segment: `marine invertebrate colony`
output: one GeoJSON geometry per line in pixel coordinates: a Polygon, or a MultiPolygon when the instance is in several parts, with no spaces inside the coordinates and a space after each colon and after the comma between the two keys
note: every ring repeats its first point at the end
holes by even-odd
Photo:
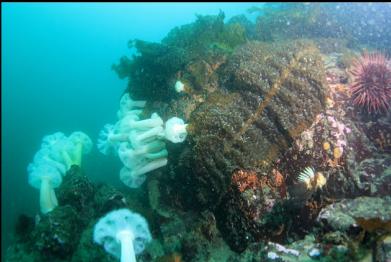
{"type": "Polygon", "coordinates": [[[352,95],[352,100],[354,104],[365,109],[367,111],[371,113],[375,112],[376,113],[383,111],[387,111],[391,106],[391,68],[389,64],[390,62],[382,53],[366,53],[353,62],[353,67],[351,71],[354,78],[353,82],[350,88],[352,95]]]}
{"type": "Polygon", "coordinates": [[[240,170],[235,170],[232,177],[232,184],[236,186],[240,192],[244,192],[248,189],[254,189],[261,188],[261,185],[256,173],[256,172],[248,170],[244,170],[238,169],[240,170]]]}
{"type": "Polygon", "coordinates": [[[138,188],[143,184],[146,178],[145,174],[166,165],[168,152],[167,152],[163,138],[175,143],[179,143],[184,141],[187,136],[186,125],[182,119],[175,117],[168,119],[163,129],[164,121],[157,113],[152,113],[151,117],[141,120],[140,117],[142,110],[137,108],[143,108],[147,101],[140,101],[132,100],[127,92],[120,100],[120,108],[117,114],[119,119],[115,125],[106,124],[100,133],[97,145],[100,152],[106,155],[112,151],[116,152],[118,156],[124,165],[120,172],[120,178],[123,183],[132,188],[138,188]]]}

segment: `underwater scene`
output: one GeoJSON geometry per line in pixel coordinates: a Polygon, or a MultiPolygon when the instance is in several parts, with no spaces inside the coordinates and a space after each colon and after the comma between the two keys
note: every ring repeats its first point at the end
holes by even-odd
{"type": "Polygon", "coordinates": [[[33,262],[95,261],[106,262],[248,262],[271,261],[360,261],[391,262],[391,3],[2,3],[2,106],[1,181],[2,261],[33,262]]]}

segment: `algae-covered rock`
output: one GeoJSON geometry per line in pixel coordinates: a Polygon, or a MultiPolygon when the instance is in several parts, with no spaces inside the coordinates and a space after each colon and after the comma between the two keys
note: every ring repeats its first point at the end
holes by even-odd
{"type": "Polygon", "coordinates": [[[138,51],[140,55],[135,55],[130,59],[124,56],[120,59],[120,63],[117,65],[113,65],[113,69],[117,72],[120,78],[129,78],[128,87],[133,99],[138,100],[145,100],[149,99],[154,100],[168,100],[170,96],[174,91],[175,75],[188,61],[184,52],[184,50],[162,44],[148,42],[140,40],[134,40],[129,43],[131,48],[135,47],[138,51]]]}
{"type": "Polygon", "coordinates": [[[308,228],[308,220],[295,221],[299,218],[301,209],[295,208],[293,201],[283,201],[277,198],[272,198],[272,194],[267,193],[266,184],[257,188],[249,188],[241,192],[232,188],[223,198],[220,205],[217,208],[215,212],[217,226],[224,239],[233,251],[240,253],[242,252],[253,243],[257,243],[268,240],[281,241],[285,241],[287,232],[290,231],[290,236],[293,237],[295,232],[308,228]]]}
{"type": "Polygon", "coordinates": [[[284,39],[311,38],[333,38],[346,39],[350,47],[355,46],[359,43],[381,49],[385,49],[390,53],[390,37],[391,35],[389,15],[391,8],[387,3],[380,4],[365,3],[358,5],[353,5],[350,3],[339,3],[335,4],[327,3],[283,3],[276,6],[270,5],[260,8],[253,8],[252,11],[258,11],[260,14],[257,19],[256,27],[257,39],[268,41],[274,41],[284,39]]]}
{"type": "Polygon", "coordinates": [[[371,256],[371,250],[366,247],[352,246],[355,244],[349,243],[340,244],[330,243],[323,243],[318,240],[316,235],[308,234],[304,239],[282,244],[276,243],[270,241],[266,243],[254,243],[248,246],[248,247],[243,253],[232,256],[226,261],[233,262],[266,261],[277,261],[288,262],[301,261],[305,262],[316,261],[332,262],[333,261],[373,261],[371,260],[364,260],[371,256]]]}
{"type": "Polygon", "coordinates": [[[182,256],[184,261],[192,261],[196,262],[207,261],[214,261],[219,260],[224,261],[225,259],[231,252],[228,247],[221,238],[221,237],[216,227],[216,220],[214,216],[211,212],[203,212],[192,221],[186,221],[186,225],[192,225],[189,231],[187,229],[187,233],[183,235],[181,246],[181,250],[182,256]]]}
{"type": "Polygon", "coordinates": [[[202,206],[215,207],[226,192],[231,180],[232,171],[236,168],[251,169],[266,173],[270,170],[272,162],[291,145],[293,138],[297,136],[314,121],[315,117],[323,107],[324,99],[324,72],[318,51],[311,43],[305,42],[286,43],[275,45],[256,42],[251,42],[238,48],[220,72],[222,86],[228,88],[229,92],[217,91],[209,95],[204,103],[200,104],[191,116],[189,130],[192,147],[192,159],[194,192],[202,206]]]}
{"type": "MultiPolygon", "coordinates": [[[[40,253],[30,245],[26,243],[18,243],[9,247],[6,252],[5,257],[5,261],[10,262],[22,262],[49,261],[44,259],[43,260],[40,253]]],[[[50,260],[53,261],[55,260],[50,260]]]]}
{"type": "Polygon", "coordinates": [[[298,3],[289,4],[283,3],[276,8],[272,6],[253,11],[260,11],[263,13],[258,17],[256,26],[259,39],[266,40],[266,41],[293,38],[293,39],[311,37],[326,37],[345,38],[349,36],[349,33],[345,27],[341,26],[342,21],[335,18],[337,18],[332,12],[334,6],[316,3],[312,4],[298,3]]]}
{"type": "Polygon", "coordinates": [[[83,222],[86,225],[93,216],[94,212],[92,205],[92,201],[94,196],[95,190],[94,186],[88,177],[83,174],[81,170],[78,166],[74,165],[67,173],[63,180],[62,185],[58,188],[57,195],[58,201],[60,206],[70,205],[79,213],[79,217],[83,222]]]}
{"type": "Polygon", "coordinates": [[[222,11],[217,15],[197,15],[197,20],[193,23],[174,28],[168,34],[161,42],[165,44],[182,48],[188,52],[191,58],[194,58],[198,55],[203,55],[212,47],[216,47],[224,50],[231,51],[235,47],[246,42],[245,28],[239,23],[235,23],[233,22],[225,24],[224,21],[225,15],[222,11]]]}
{"type": "Polygon", "coordinates": [[[20,214],[16,222],[15,229],[15,236],[18,242],[19,241],[24,242],[29,241],[31,232],[34,228],[35,224],[35,222],[33,218],[23,214],[20,214]]]}
{"type": "Polygon", "coordinates": [[[175,211],[171,209],[167,206],[162,203],[163,202],[161,198],[160,185],[158,179],[151,179],[148,183],[148,194],[149,204],[151,208],[152,209],[159,215],[163,217],[168,218],[173,217],[175,213],[175,211]]]}
{"type": "Polygon", "coordinates": [[[133,40],[128,43],[130,48],[136,48],[138,53],[132,56],[132,58],[122,57],[119,64],[112,67],[118,74],[120,78],[128,77],[130,82],[128,84],[130,92],[135,99],[162,101],[169,101],[175,92],[174,87],[177,80],[181,79],[182,74],[195,88],[202,89],[204,84],[212,80],[207,78],[215,69],[222,57],[232,52],[236,46],[243,44],[246,40],[246,35],[244,27],[239,23],[224,23],[225,14],[221,12],[217,15],[209,15],[205,16],[197,15],[197,19],[194,23],[188,24],[172,29],[164,39],[159,43],[152,43],[140,40],[133,40]]]}
{"type": "Polygon", "coordinates": [[[93,242],[93,233],[94,227],[97,221],[98,220],[93,220],[82,233],[79,241],[70,261],[75,262],[94,261],[109,262],[113,262],[118,261],[118,259],[106,252],[102,246],[97,244],[93,242]]]}
{"type": "Polygon", "coordinates": [[[102,184],[98,186],[97,187],[96,193],[95,193],[93,202],[94,202],[95,217],[100,217],[113,210],[127,207],[127,203],[126,198],[124,194],[113,187],[109,185],[106,184],[102,184]]]}
{"type": "Polygon", "coordinates": [[[168,261],[215,261],[211,259],[223,259],[219,261],[225,261],[218,252],[221,252],[227,256],[232,253],[221,237],[216,227],[216,220],[211,212],[206,211],[199,214],[190,212],[186,213],[179,212],[168,219],[161,220],[160,231],[161,239],[156,238],[161,244],[155,243],[147,248],[140,257],[141,261],[157,261],[161,262],[168,261]]]}
{"type": "Polygon", "coordinates": [[[378,231],[391,232],[391,198],[389,197],[382,198],[376,197],[359,197],[354,199],[346,199],[334,204],[328,206],[321,211],[318,217],[318,220],[321,224],[323,229],[335,231],[347,231],[351,228],[359,226],[369,232],[378,231]]]}
{"type": "Polygon", "coordinates": [[[337,65],[343,54],[332,53],[322,57],[325,65],[328,85],[327,109],[317,116],[315,122],[298,137],[293,144],[276,163],[276,167],[287,179],[287,187],[295,183],[300,172],[311,165],[317,172],[321,172],[326,178],[326,183],[321,192],[321,199],[328,201],[332,199],[352,198],[365,195],[370,196],[382,196],[389,195],[391,182],[391,178],[387,169],[391,162],[390,155],[386,153],[388,149],[389,117],[379,118],[376,122],[372,120],[356,114],[350,102],[348,90],[344,80],[347,76],[346,71],[337,65]]]}
{"type": "Polygon", "coordinates": [[[350,162],[350,168],[351,175],[355,178],[358,189],[362,192],[363,195],[372,196],[386,196],[390,195],[391,189],[391,156],[387,154],[377,154],[358,163],[350,162]]]}
{"type": "Polygon", "coordinates": [[[233,182],[231,188],[222,199],[221,203],[217,208],[215,212],[217,226],[223,237],[232,250],[237,252],[241,252],[247,247],[249,243],[257,241],[261,239],[261,225],[258,221],[265,211],[265,201],[262,189],[262,186],[255,172],[247,170],[237,170],[233,176],[233,182]]]}
{"type": "Polygon", "coordinates": [[[385,237],[377,243],[375,257],[375,261],[391,261],[391,234],[385,237]]]}
{"type": "Polygon", "coordinates": [[[245,132],[252,129],[252,125],[256,125],[264,119],[259,117],[266,117],[272,122],[275,132],[284,136],[281,143],[289,143],[293,137],[297,136],[305,127],[310,125],[319,111],[324,108],[325,90],[325,73],[319,51],[311,41],[299,41],[276,43],[272,45],[253,41],[237,49],[223,71],[223,85],[230,89],[241,93],[248,102],[248,108],[256,106],[251,116],[244,124],[239,134],[245,136],[245,132]]]}
{"type": "Polygon", "coordinates": [[[243,15],[237,15],[232,17],[228,22],[228,24],[234,24],[238,23],[239,24],[245,29],[246,37],[246,38],[250,40],[254,40],[256,37],[256,29],[255,24],[246,17],[246,15],[241,14],[243,15]]]}
{"type": "Polygon", "coordinates": [[[49,213],[42,217],[38,225],[34,229],[32,233],[32,241],[35,249],[41,252],[42,257],[50,261],[55,258],[68,259],[71,255],[79,240],[81,233],[82,224],[77,212],[74,208],[69,205],[64,206],[59,206],[49,213]]]}

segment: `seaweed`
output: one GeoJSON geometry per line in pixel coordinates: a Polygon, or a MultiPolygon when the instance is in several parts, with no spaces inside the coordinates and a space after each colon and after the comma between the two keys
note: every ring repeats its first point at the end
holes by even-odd
{"type": "Polygon", "coordinates": [[[173,94],[173,86],[181,71],[185,71],[188,64],[197,61],[203,61],[212,62],[216,56],[223,56],[232,53],[235,48],[247,41],[245,30],[241,24],[237,23],[224,24],[224,13],[220,12],[217,16],[211,15],[206,16],[198,15],[196,21],[193,23],[174,28],[168,34],[160,43],[152,43],[136,39],[129,41],[129,48],[135,48],[137,52],[130,59],[124,56],[120,60],[119,64],[111,66],[116,71],[119,77],[129,79],[128,88],[135,99],[151,99],[161,101],[168,101],[173,94]]]}

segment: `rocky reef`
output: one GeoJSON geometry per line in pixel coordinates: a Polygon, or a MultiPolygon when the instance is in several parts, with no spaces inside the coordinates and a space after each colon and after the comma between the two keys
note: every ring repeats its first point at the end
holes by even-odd
{"type": "MultiPolygon", "coordinates": [[[[129,44],[139,52],[131,58],[124,57],[113,68],[121,78],[129,78],[127,92],[135,99],[148,100],[141,116],[156,112],[164,119],[177,115],[187,123],[188,140],[180,144],[167,142],[168,160],[167,168],[153,171],[141,189],[122,192],[106,184],[95,185],[76,165],[70,169],[56,192],[59,204],[53,211],[37,219],[22,215],[16,227],[17,241],[7,252],[6,261],[117,261],[92,241],[93,226],[99,218],[113,209],[129,208],[142,214],[149,222],[153,239],[144,252],[137,257],[138,261],[328,261],[387,261],[391,259],[390,197],[391,193],[391,112],[369,114],[358,109],[352,102],[350,88],[352,82],[351,65],[359,50],[371,46],[354,26],[359,22],[348,23],[344,15],[350,5],[302,4],[277,4],[278,8],[252,9],[261,13],[255,24],[240,15],[225,22],[223,13],[213,16],[197,16],[196,22],[173,29],[159,44],[134,39],[129,44]],[[183,88],[179,93],[174,89],[177,81],[183,88]]],[[[356,13],[373,12],[369,3],[352,9],[356,13]]],[[[389,30],[383,27],[381,46],[387,45],[389,30]]],[[[383,21],[383,11],[374,19],[383,21]]],[[[369,21],[363,28],[372,28],[369,21]]]]}
{"type": "Polygon", "coordinates": [[[271,169],[272,162],[284,151],[290,147],[294,138],[310,125],[317,113],[321,111],[325,94],[323,82],[325,78],[319,54],[311,43],[299,42],[287,44],[273,45],[256,42],[250,42],[236,50],[222,70],[221,86],[226,90],[211,93],[205,102],[199,105],[190,118],[191,128],[193,134],[191,142],[193,159],[192,166],[197,166],[192,176],[201,205],[208,206],[214,206],[218,205],[222,196],[226,193],[231,181],[233,170],[237,168],[257,169],[259,174],[267,174],[271,169]]]}

